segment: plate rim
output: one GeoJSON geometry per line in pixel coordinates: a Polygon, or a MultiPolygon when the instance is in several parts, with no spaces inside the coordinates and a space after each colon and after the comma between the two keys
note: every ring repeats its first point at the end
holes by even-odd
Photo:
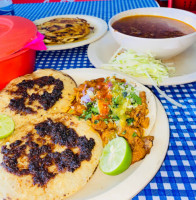
{"type": "MultiPolygon", "coordinates": [[[[162,86],[177,85],[191,83],[196,81],[196,70],[194,73],[186,74],[185,75],[172,77],[166,78],[160,83],[159,82],[159,86],[162,86]]],[[[96,68],[100,69],[100,66],[99,66],[101,62],[98,58],[94,56],[95,54],[94,50],[97,44],[97,43],[101,43],[99,42],[106,37],[110,37],[108,36],[109,34],[111,38],[112,36],[110,32],[111,31],[107,31],[107,32],[100,40],[96,41],[88,46],[87,54],[90,61],[92,65],[96,68]]],[[[145,78],[130,76],[139,82],[145,85],[153,86],[151,85],[153,85],[151,81],[149,79],[145,78]]]]}
{"type": "MultiPolygon", "coordinates": [[[[157,109],[157,116],[161,117],[160,114],[161,112],[164,116],[165,122],[166,123],[167,135],[165,142],[165,145],[163,151],[161,151],[161,158],[159,158],[158,163],[153,171],[144,182],[140,188],[139,188],[130,195],[131,192],[127,192],[127,188],[125,189],[124,185],[128,185],[127,184],[130,180],[127,178],[125,179],[120,183],[108,190],[91,198],[88,198],[88,200],[96,200],[107,199],[119,200],[119,198],[116,194],[115,191],[120,191],[120,199],[123,200],[132,198],[136,195],[141,191],[142,191],[145,186],[151,181],[156,174],[160,168],[165,158],[168,149],[170,136],[169,121],[163,106],[156,96],[153,94],[155,98],[157,109]]],[[[70,69],[62,70],[62,72],[67,73],[71,76],[73,76],[72,72],[76,72],[80,74],[80,77],[82,73],[86,73],[95,71],[97,75],[100,71],[107,73],[106,74],[111,72],[114,73],[113,71],[108,72],[108,70],[93,68],[80,68],[76,69],[70,69]]],[[[145,161],[149,162],[146,157],[133,174],[139,171],[140,172],[142,167],[145,166],[145,161]]],[[[116,74],[120,74],[120,76],[123,76],[131,79],[134,80],[133,78],[127,75],[121,73],[115,72],[116,74]]],[[[132,178],[132,174],[128,177],[132,178]]],[[[157,120],[158,119],[156,119],[155,124],[157,120]]],[[[70,200],[72,199],[70,196],[70,200]]],[[[144,84],[139,83],[142,85],[144,84]]]]}
{"type": "Polygon", "coordinates": [[[57,15],[45,17],[38,19],[37,19],[32,22],[36,25],[49,20],[52,19],[64,17],[73,18],[82,18],[92,25],[94,24],[95,25],[94,21],[96,21],[100,23],[102,27],[100,30],[100,26],[97,31],[98,32],[92,33],[94,34],[90,37],[84,40],[76,42],[63,44],[51,45],[46,45],[47,49],[46,51],[55,50],[63,50],[70,49],[83,46],[91,43],[94,42],[102,37],[107,33],[108,27],[107,23],[103,19],[93,16],[89,15],[75,14],[67,14],[63,15],[57,15]]]}

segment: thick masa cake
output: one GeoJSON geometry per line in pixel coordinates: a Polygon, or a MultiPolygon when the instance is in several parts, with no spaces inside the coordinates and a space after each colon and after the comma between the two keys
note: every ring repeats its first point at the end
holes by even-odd
{"type": "Polygon", "coordinates": [[[31,74],[19,77],[11,81],[0,93],[0,113],[5,114],[13,118],[16,128],[21,125],[38,118],[44,115],[54,113],[65,112],[69,109],[72,102],[75,98],[74,91],[76,84],[74,80],[68,75],[56,70],[48,69],[43,69],[35,71],[31,74]]]}
{"type": "Polygon", "coordinates": [[[0,146],[1,147],[0,160],[0,181],[1,185],[0,190],[0,199],[13,200],[39,200],[64,199],[77,191],[85,185],[93,174],[97,167],[102,150],[102,141],[98,133],[85,121],[64,113],[57,114],[49,114],[38,119],[23,126],[18,127],[11,136],[4,140],[0,146]]]}

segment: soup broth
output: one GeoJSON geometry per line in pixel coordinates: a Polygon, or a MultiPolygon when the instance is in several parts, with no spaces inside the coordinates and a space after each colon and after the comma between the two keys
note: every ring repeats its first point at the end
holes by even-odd
{"type": "Polygon", "coordinates": [[[123,18],[113,23],[112,26],[114,29],[122,33],[133,36],[137,37],[148,38],[171,38],[183,36],[188,34],[193,33],[196,31],[193,27],[183,22],[178,20],[160,16],[146,15],[138,15],[134,16],[131,16],[123,18]]]}

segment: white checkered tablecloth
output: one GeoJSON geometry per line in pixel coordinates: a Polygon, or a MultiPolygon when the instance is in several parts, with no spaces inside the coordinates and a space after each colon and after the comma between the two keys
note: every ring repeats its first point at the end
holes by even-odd
{"type": "MultiPolygon", "coordinates": [[[[159,99],[163,105],[169,118],[170,132],[171,136],[168,151],[164,161],[160,169],[156,175],[146,187],[137,195],[132,199],[137,200],[146,200],[144,199],[162,200],[166,199],[171,200],[189,200],[196,199],[196,82],[187,84],[174,86],[161,87],[161,89],[174,99],[185,105],[185,109],[178,108],[172,105],[157,93],[157,91],[152,87],[150,88],[159,99]]],[[[157,5],[154,0],[110,0],[106,1],[71,2],[63,3],[35,4],[18,4],[14,5],[16,15],[25,17],[34,20],[49,16],[65,14],[86,14],[102,18],[107,22],[115,14],[125,10],[142,7],[156,7],[157,5]]],[[[38,52],[36,60],[36,69],[45,68],[52,68],[60,70],[71,68],[91,68],[93,67],[87,56],[87,45],[82,47],[66,50],[43,52],[38,52]]]]}

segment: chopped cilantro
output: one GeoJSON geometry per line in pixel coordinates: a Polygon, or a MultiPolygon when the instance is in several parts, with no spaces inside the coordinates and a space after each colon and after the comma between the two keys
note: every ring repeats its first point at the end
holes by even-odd
{"type": "Polygon", "coordinates": [[[119,119],[119,117],[117,116],[112,116],[112,118],[114,121],[118,121],[119,119]]]}
{"type": "Polygon", "coordinates": [[[115,104],[114,103],[113,108],[118,108],[119,104],[115,104]]]}
{"type": "Polygon", "coordinates": [[[93,114],[99,114],[99,112],[98,107],[92,107],[91,110],[93,114]]]}
{"type": "Polygon", "coordinates": [[[132,135],[132,137],[136,137],[137,135],[137,133],[135,131],[132,135]]]}
{"type": "Polygon", "coordinates": [[[133,118],[129,118],[127,119],[126,120],[127,124],[130,125],[133,123],[134,119],[133,118]]]}
{"type": "Polygon", "coordinates": [[[107,118],[103,119],[103,120],[107,125],[109,121],[109,119],[105,119],[107,118]]]}
{"type": "Polygon", "coordinates": [[[99,112],[98,107],[94,107],[94,102],[89,102],[86,104],[87,108],[87,109],[82,112],[84,113],[80,116],[86,120],[92,117],[92,114],[96,115],[100,113],[99,112]]]}
{"type": "Polygon", "coordinates": [[[73,108],[72,110],[71,108],[69,111],[70,114],[74,112],[73,108]]]}
{"type": "Polygon", "coordinates": [[[112,101],[114,104],[118,104],[119,102],[119,97],[118,95],[115,99],[113,96],[112,101]]]}
{"type": "Polygon", "coordinates": [[[119,85],[124,85],[124,82],[119,82],[119,85]]]}
{"type": "Polygon", "coordinates": [[[119,104],[119,97],[118,95],[115,99],[113,96],[112,100],[113,106],[114,108],[118,108],[119,104]]]}
{"type": "Polygon", "coordinates": [[[126,134],[126,130],[121,133],[121,134],[125,135],[126,134]]]}
{"type": "Polygon", "coordinates": [[[103,81],[106,82],[110,79],[107,78],[103,81]]]}
{"type": "Polygon", "coordinates": [[[111,108],[112,110],[112,106],[110,104],[109,107],[110,108],[108,117],[110,117],[111,119],[112,112],[111,108]]]}
{"type": "Polygon", "coordinates": [[[140,97],[133,92],[132,93],[131,92],[129,96],[132,98],[133,98],[134,101],[139,105],[143,104],[142,103],[142,101],[140,97]]]}
{"type": "Polygon", "coordinates": [[[86,120],[92,117],[92,112],[89,111],[91,110],[83,110],[83,112],[81,116],[79,117],[85,119],[86,120]]]}
{"type": "Polygon", "coordinates": [[[94,124],[98,124],[99,122],[99,120],[96,120],[95,119],[94,124]]]}
{"type": "Polygon", "coordinates": [[[91,115],[93,114],[90,113],[86,114],[84,119],[86,120],[91,118],[93,116],[91,115]]]}
{"type": "Polygon", "coordinates": [[[93,102],[88,102],[86,103],[87,109],[87,110],[91,109],[93,105],[93,102]]]}

